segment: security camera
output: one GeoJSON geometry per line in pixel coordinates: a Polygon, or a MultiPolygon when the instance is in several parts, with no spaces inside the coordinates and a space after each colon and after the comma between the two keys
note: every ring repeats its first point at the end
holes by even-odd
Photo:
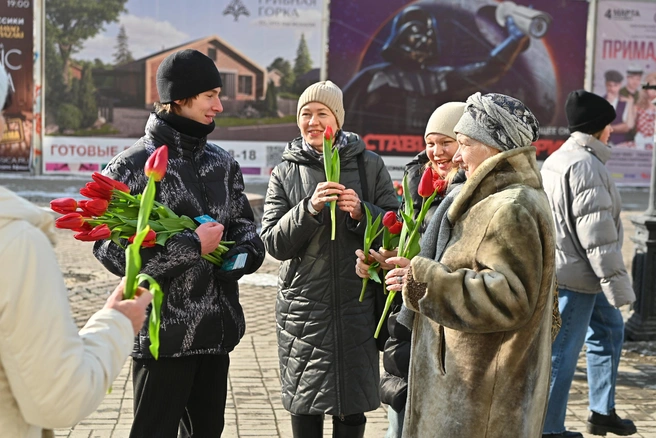
{"type": "Polygon", "coordinates": [[[518,27],[526,34],[534,38],[542,38],[547,32],[552,21],[552,17],[548,13],[527,7],[518,5],[511,1],[504,1],[496,8],[496,20],[499,25],[504,26],[508,16],[512,17],[518,27]]]}

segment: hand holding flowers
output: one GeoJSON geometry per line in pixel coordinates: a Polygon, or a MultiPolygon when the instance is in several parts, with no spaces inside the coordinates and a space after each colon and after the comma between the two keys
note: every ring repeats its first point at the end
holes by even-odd
{"type": "Polygon", "coordinates": [[[403,180],[403,188],[405,207],[401,214],[403,218],[403,223],[399,239],[398,256],[387,260],[388,263],[393,263],[397,266],[386,275],[386,284],[389,291],[385,306],[374,337],[378,337],[397,292],[401,290],[404,282],[411,259],[420,252],[419,241],[420,237],[419,230],[431,205],[437,194],[440,187],[436,187],[433,181],[433,172],[429,167],[423,174],[418,187],[418,194],[423,198],[421,208],[416,218],[413,218],[413,205],[410,193],[408,189],[407,174],[403,180]]]}
{"type": "Polygon", "coordinates": [[[220,243],[223,231],[223,225],[215,223],[198,226],[189,217],[179,216],[166,206],[154,200],[156,191],[155,183],[161,181],[165,174],[168,161],[168,148],[162,145],[149,157],[144,167],[144,173],[149,179],[142,194],[132,195],[128,186],[96,172],[92,176],[93,182],[89,182],[79,192],[92,199],[78,202],[71,198],[56,199],[51,202],[51,209],[65,215],[56,220],[56,227],[76,231],[75,238],[82,241],[90,241],[110,239],[122,248],[127,240],[125,250],[126,258],[124,299],[133,299],[139,283],[148,280],[153,299],[149,322],[150,350],[154,358],[158,359],[160,313],[163,300],[163,293],[158,283],[151,276],[140,272],[142,264],[140,251],[141,247],[152,247],[156,245],[165,245],[167,239],[185,229],[198,230],[200,234],[210,228],[209,239],[200,237],[202,257],[220,266],[222,262],[221,256],[229,249],[220,243]]]}

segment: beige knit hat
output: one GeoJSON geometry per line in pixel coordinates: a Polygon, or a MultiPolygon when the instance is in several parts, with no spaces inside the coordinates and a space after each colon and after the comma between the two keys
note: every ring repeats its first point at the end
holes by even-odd
{"type": "Polygon", "coordinates": [[[341,129],[344,123],[345,113],[343,101],[343,95],[341,89],[332,82],[328,80],[310,85],[299,97],[297,109],[297,121],[303,106],[311,102],[318,102],[323,104],[331,110],[337,120],[338,126],[341,129]]]}
{"type": "Polygon", "coordinates": [[[454,128],[462,116],[466,105],[464,102],[447,102],[437,108],[430,117],[427,123],[425,133],[425,138],[430,134],[441,134],[449,137],[455,139],[456,135],[454,128]]]}

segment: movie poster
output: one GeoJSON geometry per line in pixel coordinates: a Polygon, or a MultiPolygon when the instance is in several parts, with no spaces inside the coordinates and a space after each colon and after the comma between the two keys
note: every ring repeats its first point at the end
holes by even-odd
{"type": "Polygon", "coordinates": [[[423,137],[426,122],[435,108],[448,101],[462,101],[475,92],[498,92],[519,98],[533,111],[540,123],[540,139],[535,143],[539,159],[543,159],[558,148],[569,135],[563,108],[568,92],[584,87],[588,2],[572,0],[495,1],[489,0],[358,0],[332,0],[329,33],[328,77],[344,90],[346,116],[345,129],[362,135],[367,147],[383,155],[394,178],[401,177],[404,163],[425,148],[423,137]]]}
{"type": "Polygon", "coordinates": [[[84,10],[71,10],[68,2],[46,2],[45,116],[44,173],[82,173],[101,170],[116,152],[128,147],[143,135],[145,125],[155,101],[159,100],[156,85],[156,69],[165,57],[178,50],[196,49],[214,59],[222,76],[223,86],[221,96],[224,111],[215,118],[216,129],[208,136],[208,140],[232,152],[241,165],[246,177],[268,177],[270,171],[279,161],[286,143],[299,135],[296,119],[297,98],[308,85],[319,80],[324,61],[325,31],[324,0],[199,0],[192,2],[169,0],[104,0],[88,3],[84,10]]]}
{"type": "Polygon", "coordinates": [[[656,85],[656,3],[649,1],[613,1],[599,0],[596,15],[596,26],[594,68],[593,73],[593,91],[607,99],[615,108],[617,115],[612,124],[613,132],[609,140],[613,147],[612,156],[607,165],[617,183],[621,185],[642,186],[649,186],[651,177],[651,165],[654,143],[654,128],[656,121],[656,89],[644,89],[642,84],[656,85]]]}
{"type": "Polygon", "coordinates": [[[9,82],[9,91],[12,95],[11,105],[4,113],[6,124],[6,129],[0,141],[0,171],[26,171],[30,170],[32,147],[33,111],[33,22],[34,6],[32,0],[5,0],[0,5],[0,65],[8,72],[9,82]]]}

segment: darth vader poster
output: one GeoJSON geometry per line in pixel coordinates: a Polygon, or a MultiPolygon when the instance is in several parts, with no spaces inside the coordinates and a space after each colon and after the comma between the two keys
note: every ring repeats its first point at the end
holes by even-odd
{"type": "Polygon", "coordinates": [[[368,148],[388,156],[410,156],[424,149],[423,137],[425,124],[434,109],[445,102],[463,101],[474,92],[495,92],[511,95],[525,102],[537,117],[541,125],[540,138],[536,144],[539,158],[544,158],[559,146],[569,134],[563,108],[566,97],[571,90],[583,88],[585,69],[586,26],[588,2],[572,0],[497,1],[487,0],[422,0],[414,2],[399,0],[332,0],[331,5],[329,34],[328,77],[343,88],[346,114],[345,128],[363,136],[368,148]]]}

